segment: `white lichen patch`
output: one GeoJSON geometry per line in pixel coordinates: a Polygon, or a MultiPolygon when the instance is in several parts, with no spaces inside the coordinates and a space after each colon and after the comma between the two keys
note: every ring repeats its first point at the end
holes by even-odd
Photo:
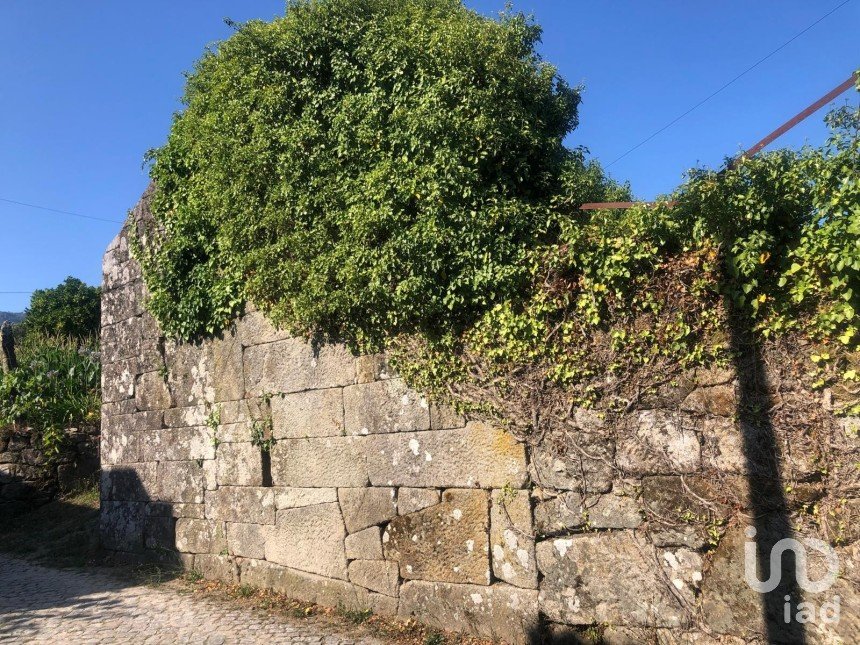
{"type": "Polygon", "coordinates": [[[562,558],[566,555],[567,551],[573,544],[573,539],[557,539],[553,543],[557,551],[562,558]]]}

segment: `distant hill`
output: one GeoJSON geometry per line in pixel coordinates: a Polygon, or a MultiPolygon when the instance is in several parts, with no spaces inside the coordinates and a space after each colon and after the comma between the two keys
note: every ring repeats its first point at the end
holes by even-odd
{"type": "Polygon", "coordinates": [[[8,321],[12,323],[16,323],[22,321],[24,317],[24,313],[20,313],[8,312],[0,311],[0,325],[4,321],[8,321]]]}

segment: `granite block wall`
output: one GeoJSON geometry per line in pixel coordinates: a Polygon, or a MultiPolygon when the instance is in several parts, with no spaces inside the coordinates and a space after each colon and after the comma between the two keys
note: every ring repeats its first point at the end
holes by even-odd
{"type": "MultiPolygon", "coordinates": [[[[341,344],[316,345],[274,329],[261,313],[250,310],[219,337],[196,344],[178,344],[163,337],[145,308],[146,290],[128,248],[128,227],[146,225],[147,194],[105,255],[103,309],[102,540],[118,560],[145,558],[178,562],[211,578],[271,588],[304,600],[404,617],[505,642],[577,642],[597,636],[610,643],[750,642],[771,638],[776,620],[762,596],[744,581],[745,529],[756,509],[749,471],[749,435],[738,423],[739,381],[737,370],[693,371],[611,422],[601,412],[575,410],[571,427],[527,447],[502,430],[430,403],[391,372],[383,355],[355,357],[341,344]]],[[[849,642],[859,634],[860,574],[855,516],[859,489],[849,484],[840,494],[842,516],[852,525],[839,542],[840,577],[827,597],[840,596],[842,617],[836,624],[817,619],[803,628],[808,642],[849,642]]],[[[833,438],[858,455],[856,419],[836,422],[833,438]]],[[[801,468],[802,454],[786,462],[801,468]]],[[[814,481],[803,472],[792,481],[814,481]]]]}

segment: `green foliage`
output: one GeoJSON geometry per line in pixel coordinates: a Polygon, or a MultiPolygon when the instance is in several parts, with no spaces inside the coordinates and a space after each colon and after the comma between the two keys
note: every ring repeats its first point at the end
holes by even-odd
{"type": "Polygon", "coordinates": [[[84,338],[97,335],[100,327],[100,304],[101,288],[88,286],[79,279],[69,277],[55,288],[34,291],[23,325],[27,331],[31,331],[37,334],[59,335],[77,338],[84,338]]]}
{"type": "Polygon", "coordinates": [[[464,410],[494,415],[526,429],[536,426],[538,407],[562,416],[567,405],[625,407],[649,389],[671,381],[680,368],[727,361],[730,357],[730,328],[751,329],[765,339],[793,334],[825,348],[811,355],[811,386],[845,384],[850,391],[860,379],[859,338],[856,313],[860,291],[860,112],[843,108],[827,117],[834,134],[822,149],[780,150],[740,161],[720,171],[695,170],[672,197],[678,205],[573,213],[561,220],[557,241],[534,249],[530,258],[531,288],[494,306],[463,333],[442,339],[400,338],[395,344],[393,362],[411,384],[464,410]]]}
{"type": "Polygon", "coordinates": [[[262,419],[253,419],[251,429],[251,444],[259,448],[264,452],[268,453],[275,444],[277,440],[272,436],[273,428],[273,421],[270,415],[262,419]]]}
{"type": "MultiPolygon", "coordinates": [[[[186,109],[176,117],[166,145],[152,153],[154,230],[132,243],[152,295],[150,309],[167,332],[182,339],[218,332],[250,301],[290,331],[339,338],[362,350],[389,347],[397,367],[411,385],[469,410],[504,418],[522,428],[537,429],[542,414],[565,420],[574,405],[624,409],[673,380],[682,369],[731,359],[730,329],[750,329],[766,339],[791,334],[820,346],[812,373],[816,385],[860,381],[856,314],[860,289],[859,113],[845,108],[827,117],[834,133],[825,147],[776,151],[728,164],[719,171],[696,169],[671,197],[678,205],[580,212],[582,202],[629,199],[629,187],[609,180],[583,149],[565,150],[561,140],[575,125],[579,98],[535,52],[541,29],[519,14],[505,14],[496,22],[468,10],[455,0],[320,0],[289,2],[286,16],[271,23],[250,22],[199,61],[186,86],[186,109]]],[[[255,426],[259,443],[266,437],[262,420],[255,426]]]]}
{"type": "Polygon", "coordinates": [[[219,331],[249,300],[290,330],[340,337],[359,347],[379,346],[390,333],[419,331],[429,334],[463,329],[489,307],[527,286],[529,249],[553,231],[554,217],[548,204],[559,189],[565,167],[578,161],[560,141],[575,125],[579,97],[535,51],[541,30],[521,14],[505,14],[496,22],[465,8],[456,0],[325,0],[290,2],[285,16],[271,23],[249,22],[199,61],[187,81],[184,111],[176,116],[166,146],[152,152],[152,176],[158,188],[152,207],[159,228],[146,245],[136,245],[152,298],[149,307],[167,332],[182,338],[219,331]]]}
{"type": "Polygon", "coordinates": [[[42,441],[48,457],[57,456],[62,445],[65,429],[76,425],[97,423],[100,417],[100,362],[96,342],[87,340],[80,341],[57,336],[50,336],[28,333],[18,353],[19,368],[7,373],[0,373],[0,423],[12,423],[22,421],[42,433],[42,441]]]}

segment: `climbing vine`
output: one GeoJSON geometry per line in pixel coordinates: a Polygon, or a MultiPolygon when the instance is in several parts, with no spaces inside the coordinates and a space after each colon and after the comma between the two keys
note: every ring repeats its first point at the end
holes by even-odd
{"type": "Polygon", "coordinates": [[[856,320],[860,285],[859,112],[844,107],[828,115],[833,134],[824,147],[772,152],[731,162],[719,170],[695,169],[671,197],[675,204],[616,211],[578,211],[583,201],[628,198],[629,188],[609,180],[583,150],[566,150],[561,140],[576,125],[579,97],[535,51],[541,29],[519,13],[488,20],[453,0],[290,1],[286,16],[271,23],[250,22],[202,58],[188,78],[184,111],[176,116],[167,143],[151,153],[155,192],[150,231],[131,240],[151,294],[149,307],[167,333],[183,339],[218,332],[250,302],[293,332],[342,340],[358,351],[386,349],[409,384],[468,411],[489,416],[523,436],[541,433],[542,422],[564,423],[574,408],[626,411],[692,367],[727,364],[733,356],[732,330],[741,327],[763,340],[793,337],[804,347],[809,387],[841,389],[842,412],[858,412],[860,334],[856,320]]]}

